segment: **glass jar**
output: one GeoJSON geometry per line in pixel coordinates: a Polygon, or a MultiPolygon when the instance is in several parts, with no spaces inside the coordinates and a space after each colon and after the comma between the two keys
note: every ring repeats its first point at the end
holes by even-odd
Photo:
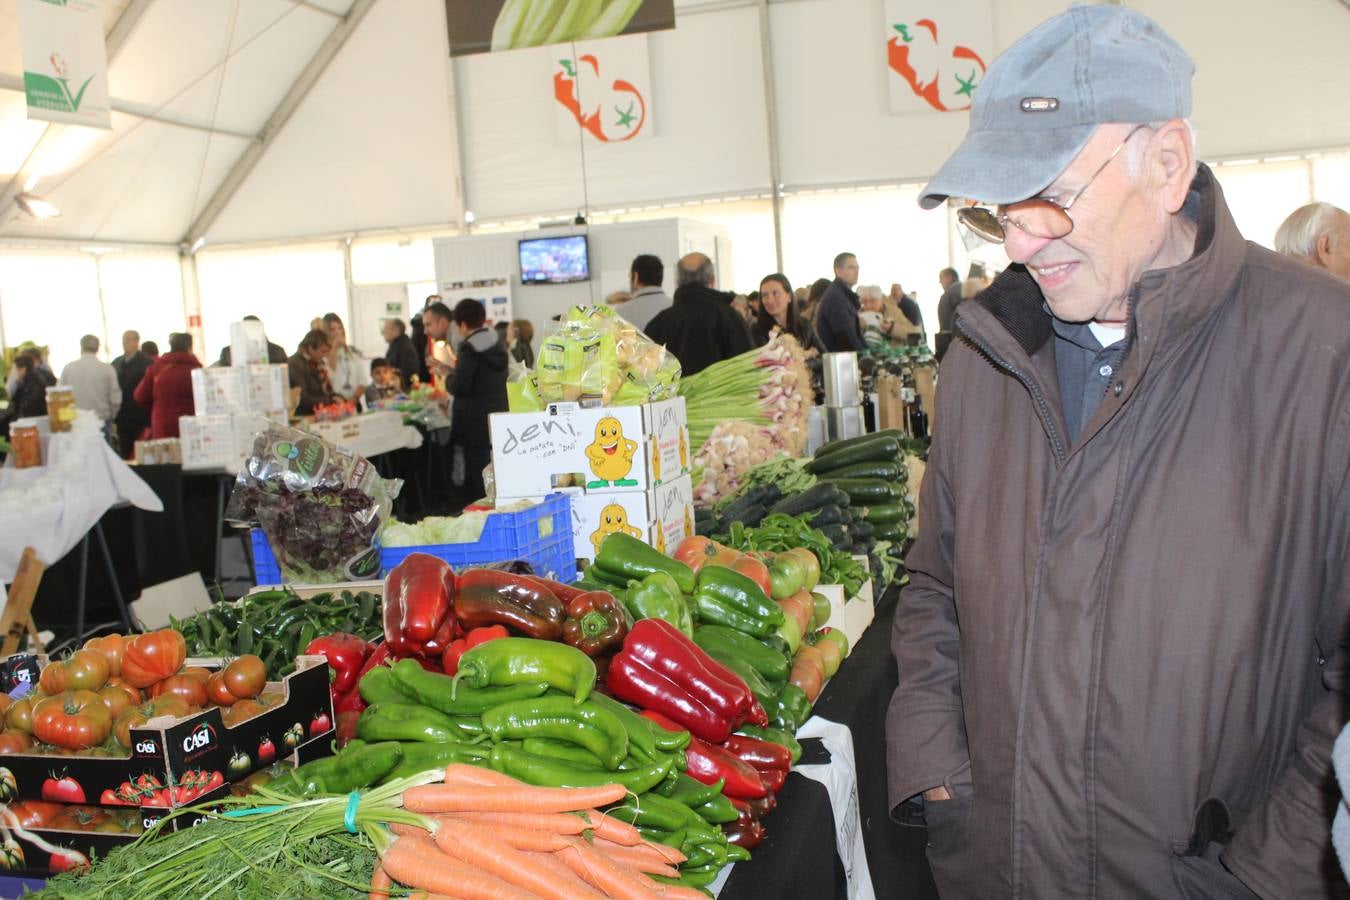
{"type": "Polygon", "coordinates": [[[10,440],[15,462],[16,468],[40,467],[42,463],[41,436],[37,426],[13,426],[11,430],[10,440]]]}
{"type": "Polygon", "coordinates": [[[75,396],[73,389],[66,386],[53,386],[46,389],[47,410],[50,426],[52,432],[69,432],[77,414],[75,396]]]}

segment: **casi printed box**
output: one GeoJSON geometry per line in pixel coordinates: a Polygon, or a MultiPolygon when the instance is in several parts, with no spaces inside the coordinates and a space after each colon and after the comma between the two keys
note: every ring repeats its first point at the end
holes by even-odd
{"type": "Polygon", "coordinates": [[[549,404],[542,412],[493,414],[490,419],[494,472],[499,493],[516,497],[542,496],[558,488],[577,487],[588,493],[641,493],[677,479],[690,471],[690,450],[684,399],[680,397],[665,401],[627,407],[585,407],[572,403],[549,404]]]}

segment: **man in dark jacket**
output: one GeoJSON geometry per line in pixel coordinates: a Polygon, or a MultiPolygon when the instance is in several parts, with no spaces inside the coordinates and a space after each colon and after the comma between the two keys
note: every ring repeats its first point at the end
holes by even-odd
{"type": "Polygon", "coordinates": [[[834,260],[834,280],[822,298],[816,315],[815,326],[818,340],[825,352],[861,351],[865,348],[859,316],[861,310],[859,297],[853,290],[859,279],[859,265],[856,256],[851,253],[841,253],[834,260]]]}
{"type": "Polygon", "coordinates": [[[645,331],[654,342],[664,345],[680,362],[683,376],[692,375],[719,361],[738,355],[753,348],[753,343],[746,323],[730,305],[732,295],[715,290],[715,268],[713,262],[703,253],[691,253],[682,258],[677,265],[677,286],[672,305],[652,318],[645,331]]]}
{"type": "Polygon", "coordinates": [[[1000,205],[961,212],[976,232],[1003,243],[1013,266],[962,310],[937,395],[937,428],[920,497],[922,529],[907,562],[911,579],[901,596],[892,638],[900,678],[887,721],[890,801],[899,821],[928,823],[928,857],[942,897],[1330,897],[1346,891],[1330,850],[1331,746],[1346,719],[1350,469],[1350,285],[1242,240],[1211,170],[1195,164],[1190,127],[1192,60],[1157,24],[1124,6],[1076,6],[1039,27],[992,62],[975,96],[969,135],[921,196],[928,209],[955,195],[1000,205]]]}
{"type": "Polygon", "coordinates": [[[384,339],[389,343],[384,359],[400,374],[404,389],[410,388],[413,375],[419,375],[421,364],[412,341],[406,333],[406,327],[402,319],[386,319],[382,325],[384,339]]]}
{"type": "Polygon", "coordinates": [[[115,418],[120,454],[124,459],[130,459],[134,452],[134,444],[140,435],[150,424],[149,412],[134,401],[134,392],[152,361],[140,349],[140,336],[135,330],[125,331],[122,337],[124,353],[113,360],[111,364],[116,374],[121,391],[121,402],[115,418]]]}
{"type": "Polygon", "coordinates": [[[458,303],[453,312],[455,325],[462,337],[453,373],[447,385],[453,400],[451,442],[463,450],[465,466],[465,491],[470,501],[484,497],[483,471],[491,460],[490,414],[508,410],[506,388],[509,354],[493,329],[485,327],[486,315],[484,305],[479,300],[465,299],[458,303]]]}

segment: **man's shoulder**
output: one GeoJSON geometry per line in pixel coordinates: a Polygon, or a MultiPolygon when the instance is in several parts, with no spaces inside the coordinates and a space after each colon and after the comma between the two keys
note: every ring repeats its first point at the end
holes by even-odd
{"type": "Polygon", "coordinates": [[[1249,243],[1238,293],[1240,302],[1258,304],[1261,319],[1283,334],[1290,328],[1316,336],[1319,340],[1336,339],[1350,340],[1350,282],[1299,260],[1281,255],[1255,244],[1249,243]]]}

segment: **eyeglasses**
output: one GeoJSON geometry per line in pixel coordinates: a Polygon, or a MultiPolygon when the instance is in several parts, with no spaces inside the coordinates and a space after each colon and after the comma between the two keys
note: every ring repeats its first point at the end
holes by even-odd
{"type": "Polygon", "coordinates": [[[958,220],[978,236],[989,242],[1000,244],[1006,240],[1006,226],[1010,223],[1033,237],[1052,239],[1063,238],[1072,232],[1075,223],[1067,213],[1089,187],[1121,152],[1132,137],[1147,126],[1138,124],[1126,136],[1088,180],[1064,204],[1047,197],[1036,197],[1010,204],[1000,205],[994,210],[979,206],[961,208],[957,213],[958,220]]]}

